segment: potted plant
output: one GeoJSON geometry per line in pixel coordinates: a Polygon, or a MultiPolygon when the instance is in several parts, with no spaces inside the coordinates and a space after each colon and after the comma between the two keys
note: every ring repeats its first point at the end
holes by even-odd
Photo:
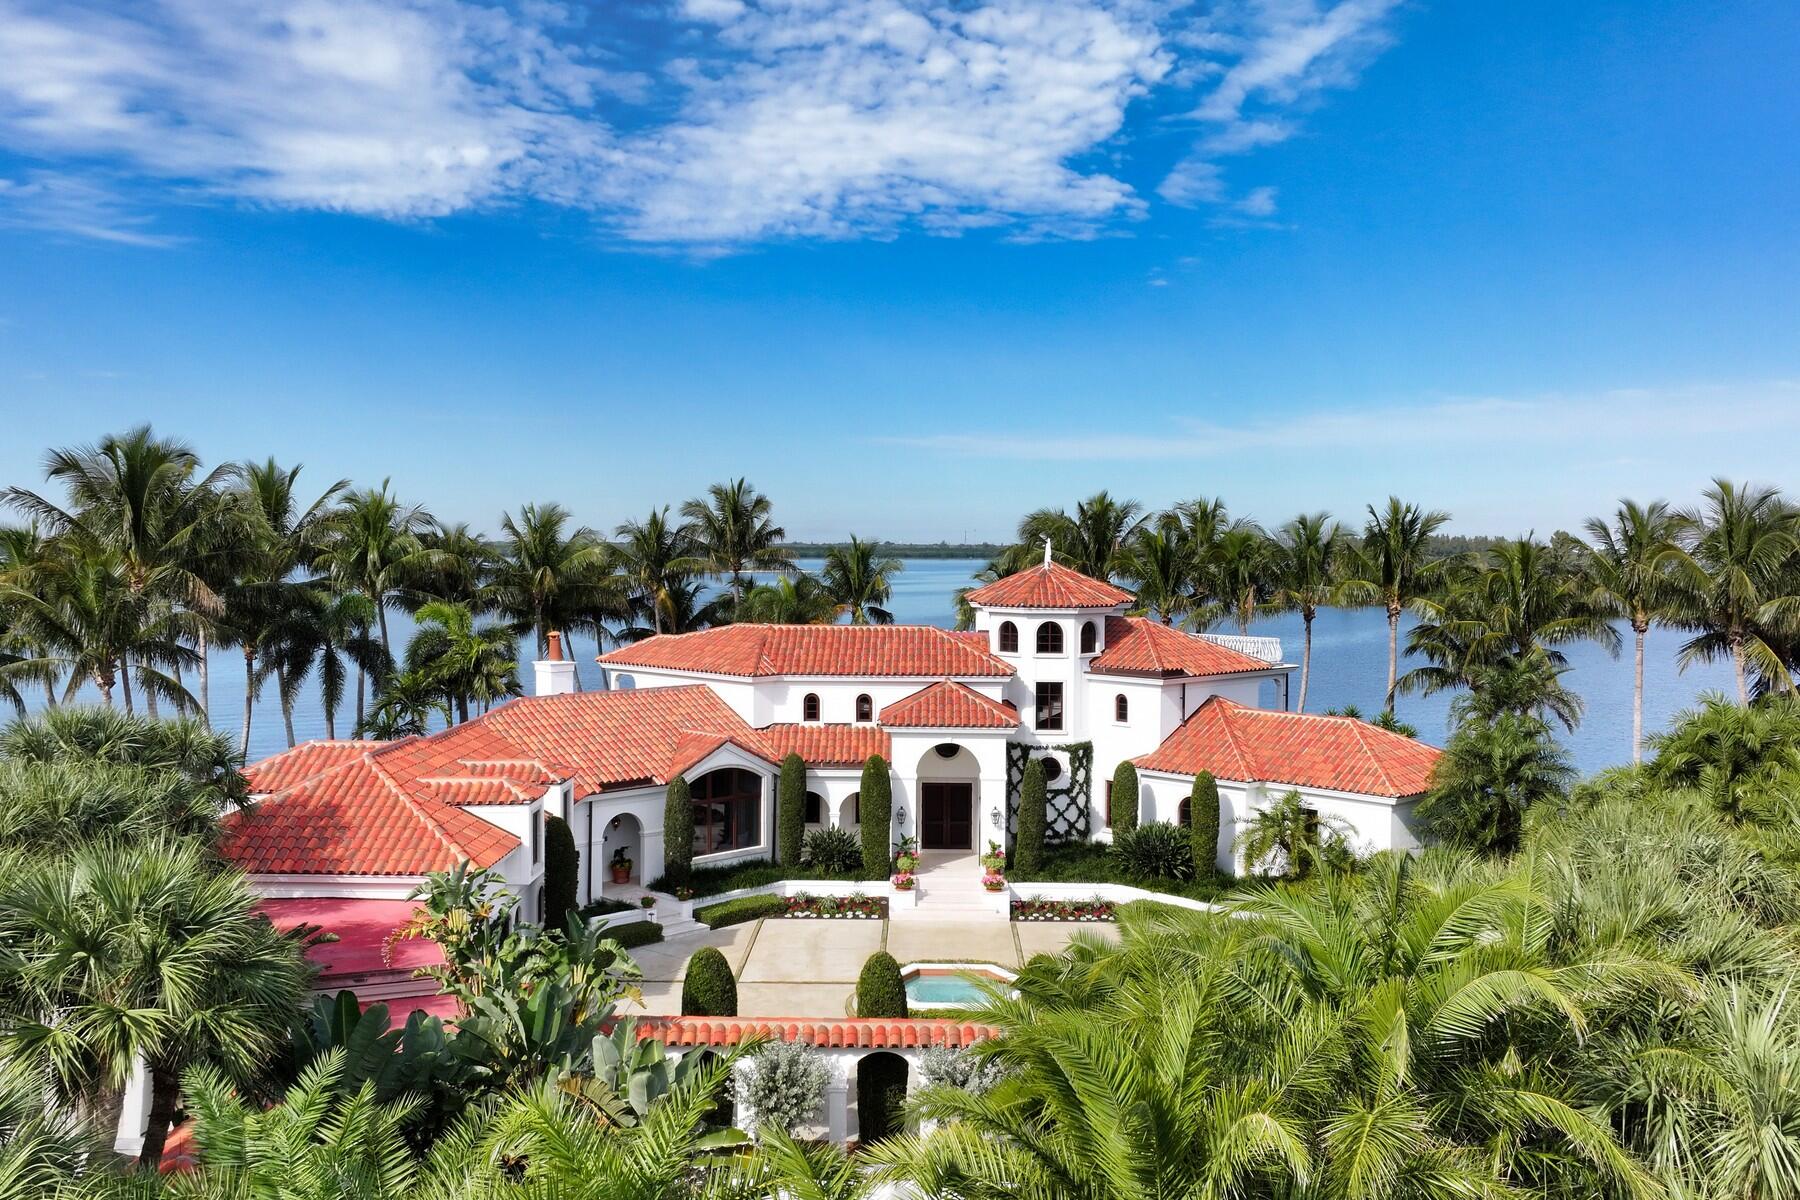
{"type": "Polygon", "coordinates": [[[898,870],[892,878],[892,883],[895,890],[904,892],[913,890],[916,886],[917,881],[916,876],[911,870],[898,870]]]}
{"type": "Polygon", "coordinates": [[[894,858],[894,865],[897,873],[912,874],[916,872],[919,864],[917,840],[909,836],[900,840],[894,858]]]}
{"type": "Polygon", "coordinates": [[[1004,876],[995,870],[989,869],[982,878],[982,884],[985,890],[991,893],[1001,892],[1006,886],[1006,880],[1004,876]]]}
{"type": "Polygon", "coordinates": [[[991,874],[1003,874],[1006,863],[1006,855],[999,843],[989,840],[987,851],[980,858],[981,865],[991,874]]]}
{"type": "Polygon", "coordinates": [[[627,853],[625,847],[619,847],[615,851],[609,863],[611,879],[612,883],[621,885],[630,883],[634,863],[627,853]]]}
{"type": "Polygon", "coordinates": [[[639,898],[639,904],[641,908],[647,911],[653,909],[657,902],[655,896],[647,894],[639,898]]]}

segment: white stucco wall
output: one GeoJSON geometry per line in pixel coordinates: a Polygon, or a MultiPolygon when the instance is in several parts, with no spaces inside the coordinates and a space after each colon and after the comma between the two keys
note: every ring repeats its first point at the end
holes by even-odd
{"type": "MultiPolygon", "coordinates": [[[[653,786],[602,793],[582,801],[593,817],[591,826],[582,821],[572,822],[583,857],[583,886],[604,884],[609,878],[608,867],[613,850],[620,845],[636,845],[634,883],[647,884],[665,870],[664,814],[666,787],[653,786]],[[623,818],[617,826],[612,823],[615,817],[623,818]]],[[[773,856],[776,768],[730,744],[720,748],[683,772],[690,782],[714,770],[733,767],[750,771],[760,779],[759,840],[755,846],[695,857],[695,866],[714,866],[773,856]]]]}
{"type": "MultiPolygon", "coordinates": [[[[1219,870],[1242,874],[1248,869],[1235,852],[1236,839],[1249,818],[1292,790],[1299,793],[1304,804],[1318,812],[1323,820],[1341,820],[1347,827],[1347,835],[1359,855],[1388,850],[1414,850],[1421,845],[1415,830],[1414,812],[1417,798],[1403,800],[1291,785],[1218,780],[1221,808],[1220,848],[1216,861],[1219,870]]],[[[1189,797],[1193,777],[1146,771],[1140,773],[1140,796],[1143,821],[1178,822],[1180,803],[1189,797]]]]}

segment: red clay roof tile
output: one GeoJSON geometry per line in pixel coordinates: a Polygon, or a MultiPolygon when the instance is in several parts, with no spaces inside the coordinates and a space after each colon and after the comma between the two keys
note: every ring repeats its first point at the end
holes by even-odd
{"type": "Polygon", "coordinates": [[[987,651],[985,642],[929,625],[782,625],[736,624],[691,633],[654,636],[599,656],[598,662],[610,668],[648,667],[741,677],[786,675],[908,677],[998,677],[1012,674],[1012,667],[987,651]]]}
{"type": "Polygon", "coordinates": [[[1019,723],[1018,713],[1001,702],[982,695],[966,685],[948,680],[932,684],[885,707],[880,714],[881,725],[892,727],[975,729],[980,728],[1016,728],[1019,723]]]}
{"type": "Polygon", "coordinates": [[[965,597],[970,604],[993,608],[1056,609],[1108,608],[1133,602],[1133,595],[1109,583],[1083,574],[1068,567],[1052,562],[1032,567],[970,591],[965,597]]]}
{"type": "Polygon", "coordinates": [[[1403,798],[1424,793],[1441,750],[1355,719],[1247,708],[1220,696],[1206,701],[1154,751],[1133,761],[1138,768],[1190,776],[1203,769],[1222,779],[1313,787],[1367,795],[1403,798]]]}
{"type": "Polygon", "coordinates": [[[898,1049],[935,1046],[961,1048],[998,1035],[998,1027],[982,1023],[949,1020],[804,1018],[727,1018],[685,1017],[641,1017],[636,1020],[636,1035],[641,1039],[657,1039],[672,1047],[731,1046],[751,1037],[776,1039],[824,1048],[881,1048],[898,1049]]]}
{"type": "Polygon", "coordinates": [[[878,754],[885,758],[891,756],[891,740],[885,729],[869,724],[782,723],[766,726],[758,731],[773,757],[780,758],[791,752],[797,753],[808,766],[860,766],[872,755],[878,754]]]}
{"type": "Polygon", "coordinates": [[[1090,671],[1201,677],[1270,670],[1270,664],[1208,640],[1143,617],[1108,616],[1106,623],[1106,648],[1090,662],[1090,671]]]}
{"type": "Polygon", "coordinates": [[[387,743],[355,740],[329,740],[319,739],[305,742],[245,767],[242,773],[248,782],[252,795],[275,792],[337,767],[387,743]]]}

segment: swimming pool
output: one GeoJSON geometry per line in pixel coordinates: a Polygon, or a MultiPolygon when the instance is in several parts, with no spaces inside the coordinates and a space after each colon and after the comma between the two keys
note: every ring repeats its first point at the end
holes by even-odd
{"type": "Polygon", "coordinates": [[[990,964],[915,963],[904,968],[903,975],[909,1005],[917,1008],[966,1007],[982,1004],[986,998],[978,981],[970,976],[983,976],[994,981],[1009,982],[1015,977],[1012,972],[990,964]]]}

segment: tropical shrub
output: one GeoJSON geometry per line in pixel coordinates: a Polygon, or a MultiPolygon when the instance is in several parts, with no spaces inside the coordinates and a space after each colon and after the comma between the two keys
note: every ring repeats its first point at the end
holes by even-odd
{"type": "Polygon", "coordinates": [[[899,964],[893,956],[884,951],[878,951],[867,959],[860,973],[856,991],[856,1015],[861,1018],[906,1018],[908,1014],[908,1002],[899,964]]]}
{"type": "Polygon", "coordinates": [[[1195,775],[1189,797],[1189,816],[1194,877],[1205,878],[1216,873],[1221,826],[1220,799],[1216,780],[1210,772],[1202,771],[1195,775]]]}
{"type": "Polygon", "coordinates": [[[664,818],[664,878],[674,885],[686,885],[693,869],[694,819],[690,785],[685,776],[678,776],[667,785],[664,818]]]}
{"type": "Polygon", "coordinates": [[[1350,829],[1346,822],[1336,817],[1326,817],[1307,807],[1298,791],[1289,791],[1244,820],[1235,848],[1248,870],[1290,879],[1303,879],[1323,868],[1344,869],[1356,861],[1348,840],[1350,829]]]}
{"type": "Polygon", "coordinates": [[[792,865],[801,863],[802,857],[806,799],[806,770],[804,762],[798,754],[790,752],[781,763],[778,786],[777,817],[777,862],[792,865]]]}
{"type": "Polygon", "coordinates": [[[1034,758],[1028,762],[1024,770],[1021,785],[1015,847],[1013,859],[1017,871],[1028,874],[1042,866],[1047,818],[1046,780],[1042,760],[1034,758]]]}
{"type": "Polygon", "coordinates": [[[744,1104],[755,1125],[759,1138],[767,1128],[789,1133],[812,1117],[819,1108],[829,1074],[824,1062],[804,1045],[794,1042],[774,1041],[750,1057],[743,1093],[744,1104]]]}
{"type": "Polygon", "coordinates": [[[1124,876],[1145,879],[1191,880],[1195,878],[1194,852],[1188,831],[1164,822],[1150,822],[1124,834],[1115,834],[1109,852],[1124,876]]]}
{"type": "Polygon", "coordinates": [[[890,842],[892,821],[891,780],[889,765],[879,754],[868,757],[863,769],[860,787],[860,830],[862,850],[862,868],[867,878],[884,877],[888,871],[891,847],[890,842]]]}
{"type": "Polygon", "coordinates": [[[681,992],[681,1011],[683,1015],[708,1016],[736,1016],[738,1003],[736,982],[727,960],[716,947],[702,947],[689,959],[681,992]]]}
{"type": "Polygon", "coordinates": [[[735,898],[695,909],[694,918],[709,927],[715,929],[768,917],[781,916],[785,910],[784,898],[776,895],[761,894],[735,898]]]}
{"type": "Polygon", "coordinates": [[[862,869],[862,848],[858,836],[839,826],[810,830],[805,835],[802,861],[815,877],[828,879],[855,877],[862,869]]]}
{"type": "Polygon", "coordinates": [[[541,921],[547,928],[558,929],[563,927],[569,914],[578,908],[579,852],[569,824],[558,815],[549,814],[545,817],[544,840],[544,871],[541,921]]]}
{"type": "Polygon", "coordinates": [[[1004,1069],[997,1060],[987,1058],[968,1049],[934,1046],[922,1051],[919,1060],[919,1077],[923,1086],[947,1086],[978,1094],[988,1091],[1003,1075],[1004,1069]]]}
{"type": "Polygon", "coordinates": [[[1562,803],[1575,773],[1541,717],[1502,712],[1489,720],[1467,720],[1454,734],[1433,771],[1431,790],[1416,808],[1418,817],[1433,837],[1479,851],[1505,854],[1518,849],[1527,813],[1538,805],[1562,803]]]}
{"type": "Polygon", "coordinates": [[[1115,837],[1129,833],[1138,827],[1140,806],[1140,787],[1136,767],[1129,761],[1122,761],[1116,769],[1113,777],[1111,795],[1111,827],[1115,837]]]}

